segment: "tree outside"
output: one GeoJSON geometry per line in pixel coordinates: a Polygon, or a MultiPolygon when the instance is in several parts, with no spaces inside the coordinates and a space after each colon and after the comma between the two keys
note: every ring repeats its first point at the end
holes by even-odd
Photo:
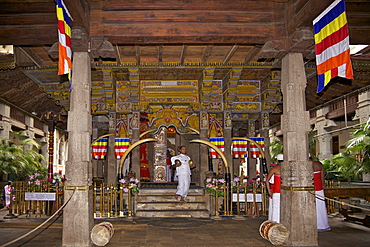
{"type": "Polygon", "coordinates": [[[11,174],[15,176],[16,180],[27,180],[30,174],[38,173],[46,175],[47,171],[47,168],[43,167],[42,163],[45,159],[43,155],[39,153],[40,146],[34,139],[28,138],[21,132],[14,132],[15,136],[15,142],[8,139],[0,139],[0,175],[6,175],[11,174]]]}
{"type": "Polygon", "coordinates": [[[341,172],[339,176],[349,181],[352,179],[359,179],[366,174],[370,173],[370,117],[365,124],[360,125],[360,128],[352,131],[353,138],[346,142],[346,147],[345,151],[332,156],[329,160],[325,160],[325,168],[330,171],[336,171],[341,172]]]}

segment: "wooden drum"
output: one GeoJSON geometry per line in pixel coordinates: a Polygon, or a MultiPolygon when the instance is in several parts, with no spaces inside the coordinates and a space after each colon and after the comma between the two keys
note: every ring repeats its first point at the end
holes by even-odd
{"type": "Polygon", "coordinates": [[[104,246],[109,243],[110,240],[114,233],[114,229],[112,224],[109,222],[102,222],[94,226],[91,232],[91,239],[94,244],[98,246],[104,246]]]}
{"type": "Polygon", "coordinates": [[[289,232],[285,226],[274,221],[267,220],[262,223],[259,230],[260,231],[260,235],[265,239],[270,241],[273,245],[281,245],[285,242],[286,242],[289,236],[289,232]]]}

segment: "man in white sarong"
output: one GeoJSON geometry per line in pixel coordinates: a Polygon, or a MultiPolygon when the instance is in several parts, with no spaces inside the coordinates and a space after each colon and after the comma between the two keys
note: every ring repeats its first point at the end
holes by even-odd
{"type": "Polygon", "coordinates": [[[318,161],[313,161],[314,179],[315,193],[320,196],[316,196],[316,203],[317,225],[317,230],[320,232],[328,231],[332,229],[331,228],[328,223],[327,211],[326,206],[324,195],[323,185],[324,183],[324,169],[322,164],[318,161]]]}
{"type": "Polygon", "coordinates": [[[274,221],[278,223],[280,223],[280,195],[281,179],[280,175],[281,167],[281,162],[283,162],[283,154],[278,154],[277,157],[278,162],[277,166],[271,169],[270,170],[267,177],[266,182],[267,192],[268,190],[269,195],[272,200],[270,200],[272,206],[268,208],[272,212],[269,212],[269,220],[274,221]],[[274,182],[271,184],[268,182],[273,178],[274,182]]]}
{"type": "Polygon", "coordinates": [[[184,146],[180,146],[179,149],[180,154],[171,158],[171,164],[176,167],[176,174],[178,178],[178,182],[177,191],[175,195],[175,199],[178,200],[179,195],[181,197],[180,202],[185,203],[185,198],[187,197],[190,186],[191,178],[191,169],[195,168],[195,164],[192,162],[189,156],[186,155],[186,147],[184,146]],[[190,164],[189,165],[189,161],[191,161],[190,164]]]}
{"type": "MultiPolygon", "coordinates": [[[[268,216],[268,220],[272,220],[272,198],[273,197],[269,196],[269,203],[268,216]]],[[[272,175],[271,179],[268,181],[271,191],[274,191],[274,175],[272,175]]]]}

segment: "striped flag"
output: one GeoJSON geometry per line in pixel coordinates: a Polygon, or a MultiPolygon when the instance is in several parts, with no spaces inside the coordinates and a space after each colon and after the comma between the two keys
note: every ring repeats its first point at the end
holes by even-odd
{"type": "Polygon", "coordinates": [[[57,0],[56,10],[57,14],[58,24],[59,51],[59,56],[58,75],[68,74],[69,81],[71,80],[72,72],[72,61],[71,38],[71,16],[68,11],[62,0],[57,0]]]}
{"type": "Polygon", "coordinates": [[[105,158],[107,154],[108,138],[102,138],[98,140],[92,145],[92,154],[94,159],[105,159],[105,158]]]}
{"type": "MultiPolygon", "coordinates": [[[[223,154],[224,152],[224,139],[223,137],[221,138],[210,138],[210,142],[213,144],[222,151],[223,154]]],[[[220,157],[216,151],[214,149],[210,148],[209,150],[210,156],[210,158],[220,158],[220,157]]]]}
{"type": "MultiPolygon", "coordinates": [[[[253,143],[251,141],[250,146],[250,154],[252,158],[262,158],[262,155],[260,151],[257,146],[253,143]]],[[[261,146],[261,147],[264,152],[264,138],[262,137],[251,137],[250,139],[254,141],[261,146]]]]}
{"type": "Polygon", "coordinates": [[[237,158],[242,159],[248,157],[247,145],[247,141],[242,139],[234,139],[232,142],[232,152],[233,158],[237,158]]]}
{"type": "Polygon", "coordinates": [[[130,139],[128,138],[115,138],[115,153],[116,159],[120,159],[123,155],[125,151],[129,148],[130,144],[130,139]]]}
{"type": "Polygon", "coordinates": [[[352,65],[350,59],[350,46],[347,20],[346,16],[344,0],[336,0],[313,21],[314,36],[316,47],[316,59],[318,79],[318,86],[317,93],[321,92],[332,79],[337,76],[349,79],[353,79],[352,65]]]}

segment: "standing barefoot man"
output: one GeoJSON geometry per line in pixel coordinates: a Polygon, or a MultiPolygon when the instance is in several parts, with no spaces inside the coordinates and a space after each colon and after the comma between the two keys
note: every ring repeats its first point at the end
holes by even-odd
{"type": "Polygon", "coordinates": [[[177,200],[179,195],[181,197],[180,202],[182,203],[186,203],[185,198],[187,197],[190,186],[191,178],[191,173],[190,169],[191,169],[195,168],[195,164],[191,161],[190,157],[186,155],[186,147],[184,146],[180,146],[179,149],[180,154],[171,158],[171,161],[172,165],[176,167],[176,172],[175,176],[178,176],[178,182],[177,191],[175,195],[175,199],[177,200]]]}

